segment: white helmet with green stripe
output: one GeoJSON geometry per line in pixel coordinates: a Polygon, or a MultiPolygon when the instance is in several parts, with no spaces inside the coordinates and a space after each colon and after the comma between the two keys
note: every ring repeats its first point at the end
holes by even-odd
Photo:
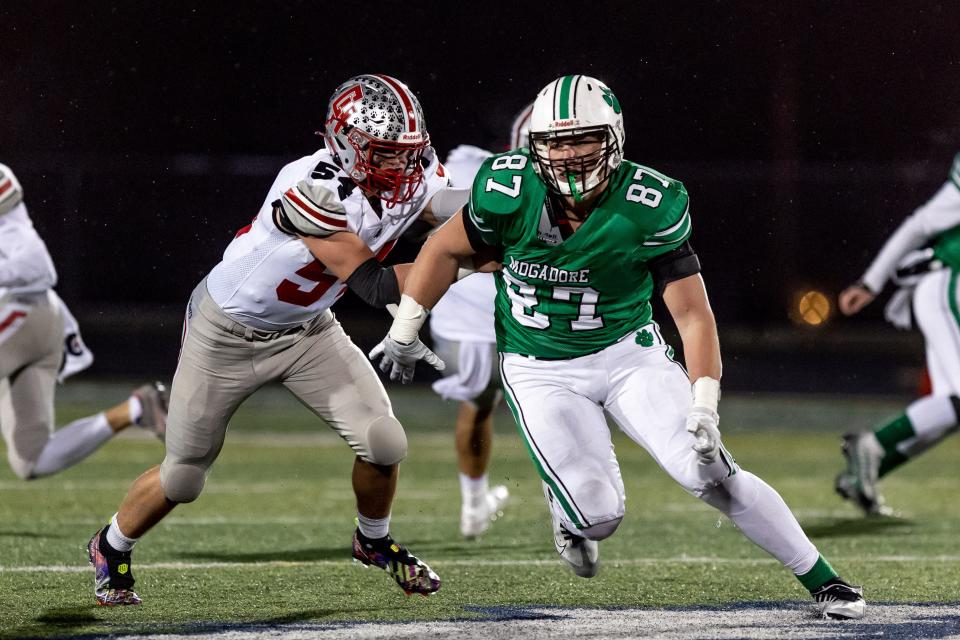
{"type": "Polygon", "coordinates": [[[569,75],[561,77],[547,85],[538,95],[533,105],[530,124],[530,149],[536,171],[553,193],[564,196],[572,196],[577,200],[606,182],[622,161],[625,137],[622,114],[619,102],[611,90],[601,81],[585,75],[569,75]],[[588,154],[550,159],[550,147],[581,137],[601,141],[600,148],[588,154]]]}

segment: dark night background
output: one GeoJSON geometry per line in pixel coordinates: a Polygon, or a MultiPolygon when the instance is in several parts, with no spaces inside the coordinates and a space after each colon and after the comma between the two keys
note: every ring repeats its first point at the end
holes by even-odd
{"type": "MultiPolygon", "coordinates": [[[[623,106],[627,133],[626,156],[685,181],[691,195],[694,236],[725,347],[727,385],[736,388],[903,391],[912,384],[910,371],[923,361],[920,338],[882,325],[881,303],[854,319],[833,318],[824,328],[797,327],[788,320],[794,294],[808,286],[832,296],[860,275],[889,232],[944,181],[951,159],[960,148],[960,10],[958,2],[587,2],[295,2],[185,3],[13,2],[0,4],[0,161],[12,167],[24,185],[26,203],[58,266],[61,295],[75,311],[98,360],[93,373],[171,373],[176,357],[181,309],[193,285],[216,263],[235,230],[250,221],[280,166],[316,149],[328,97],[336,85],[356,73],[383,72],[400,77],[420,97],[434,145],[442,155],[461,142],[497,149],[503,147],[512,117],[547,82],[568,72],[595,75],[610,84],[623,106]]],[[[387,325],[381,316],[348,297],[338,305],[339,315],[362,347],[372,345],[387,325]]]]}

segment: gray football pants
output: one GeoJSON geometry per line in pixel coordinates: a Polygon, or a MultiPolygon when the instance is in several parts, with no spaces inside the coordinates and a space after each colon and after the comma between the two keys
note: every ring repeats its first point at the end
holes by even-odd
{"type": "Polygon", "coordinates": [[[185,334],[177,369],[172,385],[166,436],[166,456],[161,466],[161,483],[167,498],[175,502],[191,502],[201,493],[207,472],[221,450],[228,422],[241,403],[263,385],[278,380],[320,418],[326,421],[348,444],[363,461],[389,466],[405,458],[407,445],[404,430],[394,416],[386,392],[365,355],[352,342],[328,309],[303,327],[279,332],[256,330],[231,318],[210,298],[204,281],[193,291],[187,312],[185,334]]]}
{"type": "Polygon", "coordinates": [[[15,332],[0,343],[0,427],[6,444],[8,461],[15,474],[22,478],[31,477],[34,466],[54,430],[54,398],[57,374],[62,357],[63,322],[59,306],[45,294],[28,297],[15,311],[8,306],[0,318],[0,325],[7,323],[3,330],[15,332]]]}

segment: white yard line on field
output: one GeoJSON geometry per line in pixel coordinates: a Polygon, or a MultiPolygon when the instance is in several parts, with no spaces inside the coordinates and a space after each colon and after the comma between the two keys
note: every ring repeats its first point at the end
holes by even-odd
{"type": "MultiPolygon", "coordinates": [[[[228,562],[166,562],[137,564],[137,570],[199,570],[223,568],[242,569],[252,569],[298,567],[326,567],[347,566],[351,561],[345,560],[228,562]]],[[[736,564],[751,565],[778,564],[773,558],[745,558],[703,557],[683,555],[665,558],[632,558],[607,560],[607,566],[641,566],[663,564],[736,564]]],[[[509,559],[489,560],[473,559],[438,561],[431,563],[437,568],[445,567],[550,566],[560,563],[560,558],[545,559],[509,559]]],[[[915,562],[960,563],[960,555],[921,556],[917,555],[895,555],[891,556],[845,556],[830,559],[836,562],[875,562],[894,563],[915,562]]],[[[79,573],[91,570],[89,565],[40,565],[6,566],[0,565],[0,573],[79,573]]]]}

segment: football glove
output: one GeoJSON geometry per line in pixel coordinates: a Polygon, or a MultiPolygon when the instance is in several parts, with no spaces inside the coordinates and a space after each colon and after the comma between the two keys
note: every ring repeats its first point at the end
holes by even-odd
{"type": "Polygon", "coordinates": [[[707,465],[713,463],[717,457],[721,441],[721,437],[718,427],[719,418],[716,412],[704,407],[693,407],[687,417],[686,424],[686,430],[694,436],[695,442],[692,448],[698,455],[700,464],[707,465]]]}
{"type": "Polygon", "coordinates": [[[406,344],[396,341],[388,334],[368,355],[371,361],[381,358],[379,365],[381,371],[388,374],[391,380],[406,384],[412,381],[416,364],[421,359],[439,371],[445,370],[445,363],[416,337],[412,343],[406,344]]]}
{"type": "Polygon", "coordinates": [[[721,444],[721,436],[718,428],[719,418],[717,409],[720,393],[720,386],[719,381],[710,377],[699,377],[692,386],[693,396],[693,406],[688,415],[686,422],[686,429],[695,437],[695,442],[692,448],[698,455],[700,464],[707,465],[715,461],[721,444]]]}

